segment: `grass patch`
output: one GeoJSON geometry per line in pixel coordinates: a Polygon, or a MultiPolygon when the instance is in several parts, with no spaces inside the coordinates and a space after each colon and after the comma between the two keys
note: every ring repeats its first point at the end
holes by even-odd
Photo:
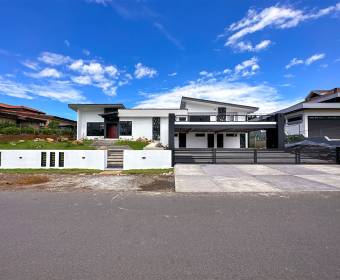
{"type": "Polygon", "coordinates": [[[0,149],[7,150],[62,150],[93,150],[94,148],[95,147],[91,146],[92,142],[87,140],[85,141],[75,143],[70,141],[62,142],[52,142],[42,141],[24,140],[24,141],[2,142],[0,142],[0,149]]]}
{"type": "Polygon", "coordinates": [[[0,169],[0,173],[9,174],[91,174],[98,173],[102,172],[102,170],[90,169],[0,169]]]}
{"type": "Polygon", "coordinates": [[[143,148],[149,144],[150,144],[150,141],[145,139],[139,139],[135,140],[119,140],[114,143],[114,145],[121,146],[129,146],[131,149],[136,150],[143,150],[143,148]]]}
{"type": "Polygon", "coordinates": [[[173,172],[173,168],[168,168],[166,169],[141,169],[123,170],[122,173],[125,174],[156,174],[160,174],[173,172]]]}

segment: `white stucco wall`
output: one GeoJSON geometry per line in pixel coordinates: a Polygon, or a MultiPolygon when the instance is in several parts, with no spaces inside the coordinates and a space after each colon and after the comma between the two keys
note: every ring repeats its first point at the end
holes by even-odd
{"type": "Polygon", "coordinates": [[[200,102],[196,101],[186,101],[186,110],[187,108],[189,114],[199,113],[210,114],[217,114],[218,112],[218,107],[225,107],[226,109],[226,113],[237,113],[241,115],[249,113],[252,113],[254,110],[233,106],[227,106],[209,103],[200,102]]]}
{"type": "Polygon", "coordinates": [[[106,166],[107,158],[107,151],[101,150],[0,150],[1,154],[1,164],[0,168],[27,168],[31,169],[42,168],[65,168],[88,169],[97,169],[104,170],[106,166]],[[59,157],[59,152],[64,152],[64,167],[58,167],[59,157]],[[46,152],[46,167],[41,167],[41,152],[46,152]],[[50,167],[50,152],[55,152],[55,167],[50,167]]]}
{"type": "Polygon", "coordinates": [[[123,170],[136,169],[152,169],[167,168],[171,168],[171,159],[172,155],[170,150],[124,150],[123,161],[123,170]]]}
{"type": "MultiPolygon", "coordinates": [[[[207,148],[208,146],[207,135],[209,134],[206,132],[188,132],[186,136],[186,147],[189,148],[207,148]],[[206,134],[205,135],[204,137],[198,137],[194,135],[198,133],[202,134],[206,134]]],[[[226,136],[226,132],[222,133],[218,133],[224,135],[224,142],[223,140],[224,147],[222,148],[240,148],[240,133],[233,133],[237,135],[235,136],[226,136]]],[[[176,133],[178,137],[175,137],[175,148],[179,148],[179,136],[178,138],[179,133],[176,133]]],[[[214,145],[216,149],[217,147],[217,134],[215,134],[214,137],[214,145]]],[[[246,147],[248,147],[248,140],[247,133],[245,133],[246,137],[246,147]]],[[[228,132],[229,135],[233,132],[228,132]]]]}
{"type": "Polygon", "coordinates": [[[89,139],[100,138],[104,138],[99,136],[93,137],[87,136],[87,123],[90,122],[104,122],[104,119],[100,116],[98,115],[104,113],[104,109],[102,108],[81,108],[83,109],[78,109],[77,114],[78,115],[77,120],[78,121],[77,128],[77,139],[82,139],[86,138],[89,139]]]}

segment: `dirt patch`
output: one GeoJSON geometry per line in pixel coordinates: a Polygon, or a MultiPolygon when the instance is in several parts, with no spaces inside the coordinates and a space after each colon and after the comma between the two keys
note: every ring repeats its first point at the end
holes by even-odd
{"type": "Polygon", "coordinates": [[[113,174],[40,174],[35,175],[29,174],[10,174],[0,173],[0,190],[13,190],[11,191],[26,190],[53,191],[101,191],[133,191],[168,192],[174,191],[175,187],[174,179],[173,175],[147,175],[143,174],[135,175],[113,174]]]}
{"type": "Polygon", "coordinates": [[[153,181],[149,183],[141,184],[139,187],[139,191],[144,191],[163,192],[171,192],[175,191],[175,188],[174,177],[170,175],[171,176],[155,176],[154,180],[153,181]]]}

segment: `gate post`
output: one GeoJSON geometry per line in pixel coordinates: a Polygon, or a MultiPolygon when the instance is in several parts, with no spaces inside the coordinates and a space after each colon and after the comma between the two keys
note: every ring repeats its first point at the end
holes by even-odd
{"type": "Polygon", "coordinates": [[[339,164],[340,164],[340,147],[336,147],[336,163],[339,164]]]}
{"type": "Polygon", "coordinates": [[[257,149],[254,149],[254,164],[257,164],[257,149]]]}
{"type": "Polygon", "coordinates": [[[214,147],[212,150],[212,158],[213,164],[216,164],[216,150],[214,147]]]}
{"type": "Polygon", "coordinates": [[[296,149],[295,152],[295,162],[296,164],[300,164],[301,162],[301,155],[300,150],[296,149]]]}

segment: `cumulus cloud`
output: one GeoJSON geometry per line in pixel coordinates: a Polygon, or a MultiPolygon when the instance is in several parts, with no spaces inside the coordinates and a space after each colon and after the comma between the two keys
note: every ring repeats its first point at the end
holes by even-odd
{"type": "Polygon", "coordinates": [[[134,74],[137,79],[141,79],[145,77],[150,78],[151,78],[155,77],[158,73],[155,69],[145,66],[141,63],[137,63],[135,66],[135,70],[134,74]]]}
{"type": "Polygon", "coordinates": [[[71,61],[71,59],[70,57],[59,54],[48,52],[44,52],[39,55],[38,60],[46,64],[55,66],[65,64],[71,61]]]}
{"type": "Polygon", "coordinates": [[[172,72],[174,73],[169,73],[168,76],[173,77],[178,75],[178,73],[176,72],[172,72]]]}
{"type": "Polygon", "coordinates": [[[28,68],[32,70],[39,70],[39,68],[40,68],[38,63],[30,60],[23,60],[25,61],[21,61],[21,64],[28,68]]]}
{"type": "Polygon", "coordinates": [[[269,40],[264,40],[259,43],[255,45],[253,45],[248,41],[241,41],[236,43],[234,47],[237,49],[241,52],[247,51],[252,52],[258,52],[265,49],[269,47],[272,42],[269,40]]]}
{"type": "Polygon", "coordinates": [[[255,75],[260,68],[259,64],[258,63],[258,58],[254,57],[252,59],[246,60],[239,64],[235,66],[235,75],[239,75],[243,77],[246,77],[255,75]]]}
{"type": "Polygon", "coordinates": [[[318,19],[318,18],[340,11],[340,3],[323,9],[314,9],[310,10],[304,9],[303,10],[295,8],[292,6],[287,6],[279,5],[271,6],[260,11],[253,9],[249,9],[246,16],[240,20],[231,24],[226,30],[226,33],[219,36],[220,37],[228,36],[225,45],[233,47],[237,49],[243,48],[243,50],[254,51],[254,48],[250,44],[243,41],[246,36],[263,30],[268,28],[277,29],[284,29],[296,27],[296,26],[305,21],[318,19]]]}
{"type": "Polygon", "coordinates": [[[208,81],[202,82],[193,82],[183,86],[173,88],[169,90],[165,91],[149,93],[143,93],[147,98],[136,105],[136,108],[178,108],[181,97],[184,96],[213,100],[217,101],[255,106],[259,107],[261,113],[269,113],[290,105],[297,101],[296,100],[284,101],[276,89],[265,84],[253,85],[242,82],[231,82],[223,80],[215,82],[208,81]]]}
{"type": "Polygon", "coordinates": [[[325,58],[325,54],[323,53],[317,53],[319,54],[315,54],[309,57],[304,60],[302,59],[293,58],[285,67],[287,69],[288,69],[294,66],[301,64],[310,65],[315,62],[324,58],[325,58]]]}

